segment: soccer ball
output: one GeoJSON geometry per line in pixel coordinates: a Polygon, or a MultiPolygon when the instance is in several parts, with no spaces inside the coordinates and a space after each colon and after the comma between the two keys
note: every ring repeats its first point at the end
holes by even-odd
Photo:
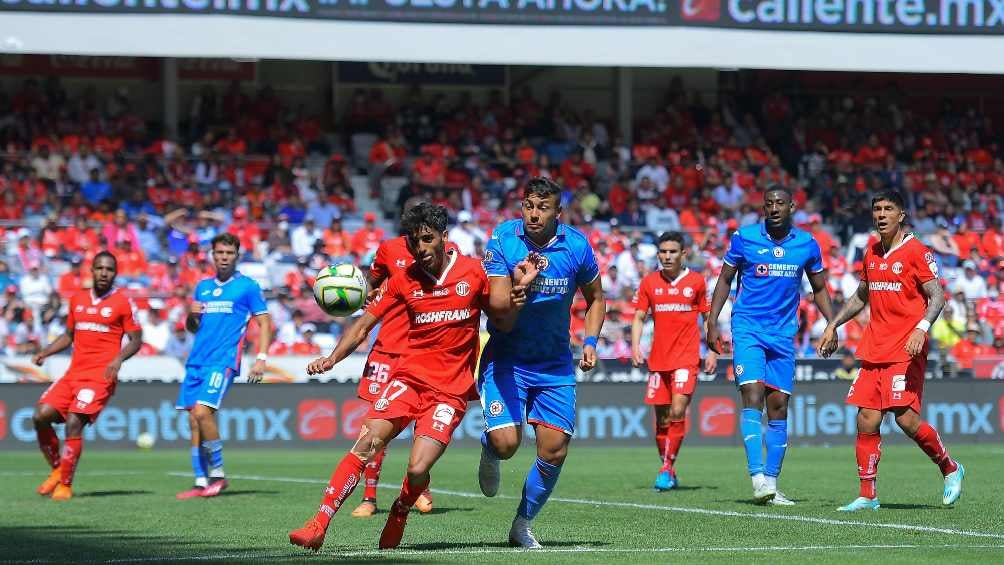
{"type": "Polygon", "coordinates": [[[315,299],[319,306],[328,314],[335,317],[345,317],[354,313],[364,305],[368,291],[368,282],[361,270],[354,265],[346,263],[326,267],[318,272],[313,288],[315,299]]]}
{"type": "Polygon", "coordinates": [[[138,448],[145,450],[149,450],[154,446],[155,442],[154,436],[152,434],[145,432],[138,434],[136,441],[136,444],[138,448]]]}

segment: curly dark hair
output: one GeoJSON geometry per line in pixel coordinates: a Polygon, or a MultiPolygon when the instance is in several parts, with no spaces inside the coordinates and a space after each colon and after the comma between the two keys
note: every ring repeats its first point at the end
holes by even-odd
{"type": "Polygon", "coordinates": [[[446,208],[426,202],[420,202],[404,212],[401,218],[401,225],[402,231],[406,234],[414,234],[424,226],[438,233],[446,231],[448,223],[448,214],[446,208]]]}

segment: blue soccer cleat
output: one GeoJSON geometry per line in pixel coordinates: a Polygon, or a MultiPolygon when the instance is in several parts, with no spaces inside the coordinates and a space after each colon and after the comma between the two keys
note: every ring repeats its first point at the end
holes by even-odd
{"type": "Polygon", "coordinates": [[[944,480],[943,501],[943,505],[952,505],[959,499],[962,493],[962,482],[965,475],[965,469],[961,463],[956,462],[957,466],[957,470],[945,476],[944,480]]]}
{"type": "Polygon", "coordinates": [[[676,487],[677,484],[676,477],[669,468],[663,468],[656,477],[654,488],[657,492],[662,492],[670,490],[676,487]]]}
{"type": "Polygon", "coordinates": [[[879,500],[876,498],[872,499],[864,497],[858,497],[849,504],[838,508],[838,511],[843,512],[855,512],[863,510],[878,510],[880,506],[879,500]]]}

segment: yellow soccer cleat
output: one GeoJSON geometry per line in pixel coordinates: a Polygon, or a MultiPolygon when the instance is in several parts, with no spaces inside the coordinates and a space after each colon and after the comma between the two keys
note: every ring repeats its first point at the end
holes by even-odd
{"type": "Polygon", "coordinates": [[[66,501],[71,499],[73,495],[71,486],[64,485],[60,483],[56,487],[52,494],[51,499],[55,501],[66,501]]]}
{"type": "Polygon", "coordinates": [[[48,496],[53,493],[53,492],[59,484],[61,480],[61,473],[59,467],[55,467],[51,472],[47,479],[37,487],[36,491],[39,495],[48,496]]]}

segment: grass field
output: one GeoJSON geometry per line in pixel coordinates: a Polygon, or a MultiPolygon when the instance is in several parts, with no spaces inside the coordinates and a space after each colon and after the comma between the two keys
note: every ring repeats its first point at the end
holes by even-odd
{"type": "MultiPolygon", "coordinates": [[[[32,492],[45,475],[41,456],[34,452],[0,453],[0,563],[110,563],[199,562],[288,563],[322,561],[385,563],[454,562],[509,563],[515,559],[537,562],[651,562],[685,558],[690,562],[790,562],[849,563],[868,559],[891,563],[1004,563],[1004,491],[1001,487],[1003,448],[999,446],[951,446],[968,471],[964,494],[955,508],[942,508],[940,474],[918,449],[911,446],[889,446],[884,449],[878,490],[884,507],[876,513],[846,515],[834,510],[857,495],[852,447],[790,449],[780,487],[799,504],[785,509],[752,506],[740,448],[683,448],[679,469],[682,487],[674,492],[659,494],[649,489],[656,470],[653,448],[573,448],[555,494],[534,525],[546,552],[518,555],[504,543],[532,451],[527,448],[505,465],[502,492],[496,500],[481,497],[475,477],[477,450],[451,449],[434,471],[435,510],[429,515],[412,514],[401,549],[384,553],[374,549],[386,514],[363,520],[348,516],[362,494],[357,491],[332,523],[324,549],[316,556],[289,545],[286,533],[314,513],[323,485],[341,454],[332,450],[228,450],[225,457],[232,488],[216,499],[176,502],[172,494],[188,485],[187,451],[109,452],[85,451],[77,476],[73,501],[57,504],[32,492]]],[[[381,504],[385,508],[395,495],[404,465],[404,445],[393,446],[384,469],[381,504]]]]}

